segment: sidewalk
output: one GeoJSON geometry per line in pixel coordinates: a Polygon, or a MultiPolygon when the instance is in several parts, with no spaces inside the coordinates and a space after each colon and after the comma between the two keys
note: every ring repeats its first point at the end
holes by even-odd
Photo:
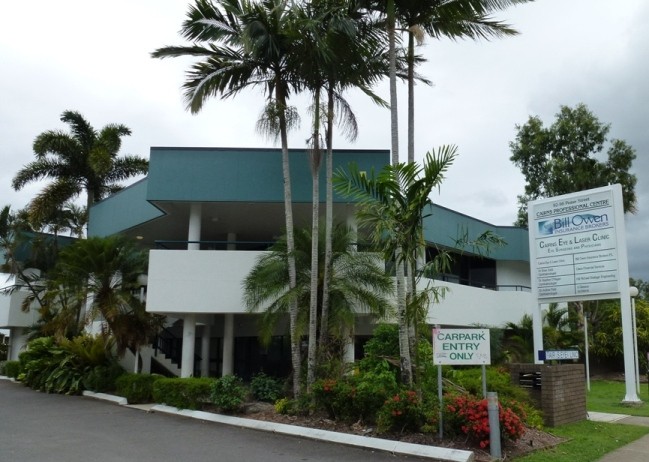
{"type": "MultiPolygon", "coordinates": [[[[647,462],[649,459],[649,434],[612,452],[608,453],[596,462],[647,462]]],[[[649,426],[649,417],[638,417],[619,414],[610,414],[594,412],[588,412],[588,418],[593,421],[632,425],[649,426]]]]}

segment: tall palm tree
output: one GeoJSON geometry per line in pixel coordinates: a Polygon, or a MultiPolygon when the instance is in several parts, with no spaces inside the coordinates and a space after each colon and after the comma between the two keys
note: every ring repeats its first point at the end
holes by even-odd
{"type": "MultiPolygon", "coordinates": [[[[291,185],[287,135],[294,113],[288,106],[288,100],[292,92],[300,90],[301,86],[295,67],[299,60],[293,57],[295,41],[300,32],[293,29],[292,10],[287,0],[265,0],[261,2],[253,2],[245,0],[220,0],[216,5],[208,0],[196,0],[189,10],[180,35],[194,43],[188,46],[169,46],[157,49],[151,54],[155,58],[193,56],[202,59],[191,66],[184,87],[188,109],[193,113],[199,112],[205,101],[212,96],[227,98],[234,96],[246,88],[259,86],[265,91],[268,98],[264,113],[266,127],[271,127],[281,141],[284,190],[285,222],[288,250],[288,274],[290,287],[296,286],[291,185]]],[[[292,362],[294,372],[293,393],[299,395],[300,360],[299,339],[296,334],[298,305],[292,305],[290,311],[292,362]]]]}
{"type": "MultiPolygon", "coordinates": [[[[385,272],[375,254],[357,251],[352,247],[356,237],[347,226],[337,225],[333,231],[333,259],[331,267],[330,291],[331,297],[331,311],[327,325],[328,335],[338,338],[348,337],[354,321],[354,314],[358,309],[382,317],[390,307],[387,298],[393,289],[392,280],[385,272]]],[[[287,247],[285,237],[274,244],[269,253],[260,257],[251,271],[243,282],[244,302],[248,310],[254,312],[262,312],[261,333],[262,340],[268,341],[279,318],[287,313],[293,300],[297,301],[302,308],[299,314],[298,335],[304,335],[308,331],[309,313],[307,309],[311,291],[311,233],[309,229],[297,229],[295,233],[295,253],[298,271],[297,286],[291,289],[287,276],[287,247]]],[[[320,258],[317,268],[318,291],[323,291],[324,258],[320,258]]],[[[325,250],[324,240],[320,238],[318,252],[321,257],[325,250]]],[[[324,228],[320,227],[320,233],[324,233],[324,228]]]]}
{"type": "MultiPolygon", "coordinates": [[[[411,265],[416,257],[416,251],[425,245],[422,222],[426,206],[431,203],[429,196],[433,188],[440,186],[448,169],[456,157],[457,148],[453,146],[445,146],[426,154],[423,166],[401,163],[384,167],[377,175],[373,172],[368,176],[361,173],[356,165],[351,165],[348,173],[343,170],[338,171],[334,179],[337,190],[342,194],[360,201],[357,216],[360,227],[367,230],[372,241],[382,249],[387,260],[395,258],[397,266],[405,264],[411,265]]],[[[404,277],[397,272],[397,317],[399,332],[401,380],[405,385],[412,386],[413,378],[409,336],[409,317],[407,311],[407,301],[403,281],[399,285],[399,279],[404,277]]]]}
{"type": "Polygon", "coordinates": [[[131,135],[130,128],[120,124],[109,124],[97,132],[80,113],[73,111],[64,111],[60,120],[70,125],[70,134],[57,130],[46,131],[37,136],[33,145],[36,160],[26,165],[17,173],[12,182],[13,189],[19,190],[28,183],[46,178],[55,180],[48,185],[32,200],[29,209],[33,220],[42,221],[44,217],[51,216],[67,202],[85,192],[87,210],[94,203],[121,189],[119,182],[140,174],[146,174],[148,167],[148,160],[134,156],[117,157],[121,146],[121,137],[131,135]]]}
{"type": "Polygon", "coordinates": [[[491,15],[517,4],[525,3],[532,0],[394,0],[395,4],[397,27],[407,33],[407,52],[406,50],[408,93],[408,162],[414,162],[414,105],[415,101],[414,92],[414,82],[416,62],[415,55],[415,42],[422,43],[425,34],[435,39],[448,38],[455,40],[463,38],[476,39],[487,39],[515,35],[519,33],[508,25],[500,21],[492,20],[491,15]]]}

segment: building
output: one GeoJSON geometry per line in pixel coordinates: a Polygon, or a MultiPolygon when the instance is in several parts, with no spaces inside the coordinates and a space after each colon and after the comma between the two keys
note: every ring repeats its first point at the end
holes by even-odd
{"type": "MultiPolygon", "coordinates": [[[[232,373],[245,377],[261,369],[278,372],[290,369],[290,349],[287,324],[279,326],[270,348],[261,348],[257,338],[257,315],[246,312],[241,300],[241,283],[256,261],[284,231],[284,204],[281,153],[280,149],[186,148],[154,147],[151,151],[148,177],[91,207],[88,236],[103,236],[120,233],[131,237],[150,249],[149,268],[146,284],[147,311],[167,315],[168,325],[150,354],[152,371],[161,368],[179,375],[216,375],[232,373]],[[161,350],[174,359],[175,364],[163,355],[161,350]]],[[[432,283],[449,289],[443,301],[429,308],[430,324],[500,326],[509,321],[518,322],[533,304],[530,292],[528,237],[525,229],[495,226],[438,206],[433,206],[425,219],[426,258],[430,259],[440,248],[452,249],[455,254],[452,270],[434,281],[422,278],[421,285],[432,283]],[[469,249],[455,250],[455,239],[464,234],[474,237],[487,230],[502,236],[508,244],[483,257],[469,249]]],[[[294,222],[296,227],[311,226],[311,175],[305,150],[290,150],[294,222]]],[[[336,150],[334,156],[334,171],[356,161],[361,171],[377,170],[390,162],[389,150],[336,150]]],[[[355,205],[335,194],[333,220],[355,226],[355,205]]],[[[355,330],[358,341],[372,334],[373,322],[370,316],[358,312],[355,330]]],[[[324,177],[320,179],[321,203],[325,195],[324,177]]]]}

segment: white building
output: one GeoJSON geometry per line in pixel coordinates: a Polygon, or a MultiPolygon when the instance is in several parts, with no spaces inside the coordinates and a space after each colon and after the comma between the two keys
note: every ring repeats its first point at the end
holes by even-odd
{"type": "MultiPolygon", "coordinates": [[[[257,337],[256,315],[247,313],[243,304],[241,283],[259,257],[284,232],[284,213],[281,150],[275,149],[182,148],[153,147],[151,151],[149,173],[146,178],[93,206],[90,212],[89,237],[123,233],[150,249],[147,294],[147,311],[166,315],[170,323],[156,344],[151,367],[153,371],[163,369],[184,375],[217,375],[231,373],[246,377],[259,370],[285,372],[290,371],[290,349],[287,325],[279,326],[270,348],[260,347],[257,337]],[[184,363],[179,367],[163,358],[162,350],[176,362],[184,363]]],[[[504,238],[507,244],[482,258],[469,250],[456,251],[452,271],[433,281],[422,278],[420,285],[431,283],[449,288],[444,301],[429,308],[430,324],[502,326],[507,321],[518,322],[533,304],[530,292],[528,233],[520,228],[495,226],[434,205],[424,223],[428,260],[439,247],[453,250],[457,237],[466,232],[472,239],[488,229],[504,238]]],[[[290,150],[294,221],[296,227],[311,226],[311,177],[308,158],[304,150],[290,150]]],[[[334,152],[334,170],[355,161],[361,171],[378,170],[389,162],[389,150],[339,150],[334,152]]],[[[334,200],[334,220],[353,225],[355,206],[336,194],[334,200]]],[[[358,345],[373,332],[373,319],[359,313],[355,328],[358,345]]],[[[0,327],[12,327],[15,308],[0,298],[0,327]]],[[[325,188],[323,174],[320,190],[324,201],[325,188]]],[[[20,319],[21,326],[31,320],[20,319]]]]}

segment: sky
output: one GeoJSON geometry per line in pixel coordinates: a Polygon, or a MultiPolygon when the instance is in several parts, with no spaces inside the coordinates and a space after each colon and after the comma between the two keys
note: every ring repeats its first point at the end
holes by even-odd
{"type": "MultiPolygon", "coordinates": [[[[433,82],[433,86],[416,86],[416,158],[421,159],[429,149],[448,144],[457,144],[459,155],[438,192],[431,197],[435,203],[496,225],[511,225],[516,218],[517,196],[523,192],[525,178],[510,160],[509,144],[515,137],[515,125],[524,124],[531,115],[537,115],[549,126],[562,105],[585,104],[602,122],[612,124],[608,137],[623,139],[638,151],[632,172],[637,175],[638,213],[625,219],[631,278],[649,280],[649,255],[645,236],[649,225],[649,106],[649,62],[646,58],[649,47],[649,3],[645,0],[538,0],[494,15],[517,29],[521,35],[500,40],[472,42],[427,39],[418,51],[428,60],[418,71],[433,82]]],[[[178,33],[190,2],[185,0],[114,0],[108,3],[94,0],[33,0],[29,2],[3,1],[0,8],[0,206],[23,208],[44,184],[32,183],[16,193],[10,185],[14,174],[33,159],[32,142],[42,131],[68,128],[58,119],[64,110],[80,111],[97,130],[109,123],[121,123],[131,128],[133,135],[124,139],[121,153],[148,157],[150,146],[268,147],[278,144],[257,134],[254,127],[264,102],[262,92],[254,89],[231,100],[211,99],[197,116],[186,111],[180,88],[192,58],[154,60],[149,54],[160,46],[185,44],[178,33]]],[[[337,137],[336,148],[390,149],[389,111],[372,104],[364,94],[351,92],[346,95],[359,120],[360,132],[355,144],[337,137]]],[[[302,128],[290,134],[289,147],[304,148],[307,135],[306,97],[293,100],[303,117],[302,128]]],[[[402,160],[406,154],[406,87],[400,86],[400,147],[402,160]]],[[[386,81],[375,89],[378,94],[388,101],[388,86],[386,81]]]]}

